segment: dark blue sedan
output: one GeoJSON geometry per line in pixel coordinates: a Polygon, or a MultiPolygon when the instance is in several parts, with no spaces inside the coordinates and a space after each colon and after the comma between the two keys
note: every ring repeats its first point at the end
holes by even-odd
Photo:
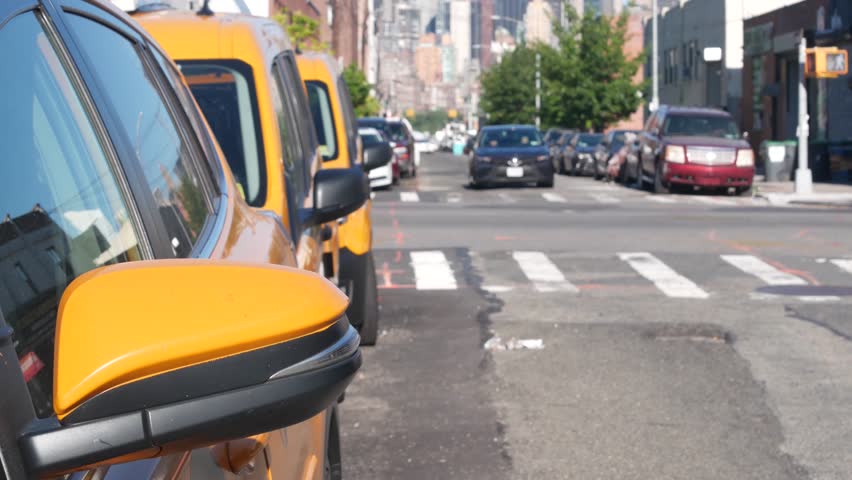
{"type": "Polygon", "coordinates": [[[554,180],[554,170],[549,158],[549,151],[538,130],[533,125],[493,125],[482,128],[468,150],[470,156],[469,175],[469,183],[472,188],[501,184],[533,183],[541,187],[552,187],[554,180]]]}

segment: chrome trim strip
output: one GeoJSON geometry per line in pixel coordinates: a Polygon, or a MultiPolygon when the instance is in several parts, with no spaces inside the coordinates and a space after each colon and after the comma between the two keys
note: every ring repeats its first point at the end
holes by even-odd
{"type": "Polygon", "coordinates": [[[212,225],[205,235],[202,242],[195,245],[191,257],[204,259],[212,257],[212,252],[222,235],[227,214],[228,198],[227,192],[223,191],[223,193],[219,196],[212,225]]]}
{"type": "Polygon", "coordinates": [[[336,342],[326,349],[302,361],[281,370],[269,377],[269,380],[273,380],[287,377],[328,366],[337,362],[342,359],[349,357],[357,352],[360,344],[360,337],[356,330],[350,325],[344,335],[336,342]]]}

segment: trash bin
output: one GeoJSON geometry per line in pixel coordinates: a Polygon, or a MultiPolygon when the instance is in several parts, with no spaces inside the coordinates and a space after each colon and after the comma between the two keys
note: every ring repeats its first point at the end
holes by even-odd
{"type": "Polygon", "coordinates": [[[793,170],[796,162],[797,150],[797,141],[793,140],[786,141],[765,141],[761,144],[760,151],[761,158],[765,169],[765,182],[783,182],[790,181],[793,177],[793,170]]]}

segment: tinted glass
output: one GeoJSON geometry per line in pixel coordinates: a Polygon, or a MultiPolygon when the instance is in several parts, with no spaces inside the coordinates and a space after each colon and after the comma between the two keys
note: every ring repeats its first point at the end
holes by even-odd
{"type": "Polygon", "coordinates": [[[356,126],[357,121],[348,88],[342,76],[339,76],[337,80],[337,87],[338,95],[340,99],[343,116],[343,121],[347,139],[350,158],[351,163],[356,163],[361,160],[357,158],[357,144],[358,136],[356,126]]]}
{"type": "Polygon", "coordinates": [[[296,88],[288,80],[277,73],[280,69],[273,69],[275,81],[271,92],[275,109],[279,113],[279,128],[281,129],[282,141],[287,141],[294,144],[294,151],[299,154],[285,162],[285,177],[287,181],[288,191],[292,190],[293,200],[297,206],[301,206],[308,190],[305,171],[306,167],[305,162],[307,155],[305,149],[305,141],[300,130],[299,118],[304,118],[299,115],[299,108],[292,90],[296,88]],[[288,135],[289,131],[293,135],[288,135]]]}
{"type": "Polygon", "coordinates": [[[55,323],[58,303],[67,285],[77,276],[96,267],[140,258],[136,233],[114,176],[88,116],[64,67],[33,14],[24,14],[10,21],[0,32],[0,102],[4,113],[0,130],[0,158],[4,158],[3,173],[0,177],[0,308],[15,332],[15,341],[20,363],[38,415],[42,417],[52,415],[52,385],[55,323]]]}
{"type": "Polygon", "coordinates": [[[592,147],[597,145],[601,143],[603,139],[603,135],[589,134],[581,134],[578,139],[577,146],[580,147],[592,147]]]}
{"type": "Polygon", "coordinates": [[[181,70],[195,98],[215,136],[244,197],[251,206],[262,206],[266,201],[266,168],[253,75],[249,66],[243,62],[231,61],[229,62],[181,62],[181,70]]]}
{"type": "Polygon", "coordinates": [[[187,257],[210,212],[202,185],[189,157],[189,149],[183,141],[178,129],[151,76],[134,46],[129,40],[103,25],[79,16],[69,15],[69,25],[80,41],[80,46],[86,53],[105,93],[117,113],[121,128],[129,139],[164,223],[174,254],[179,257],[187,257]]]}
{"type": "Polygon", "coordinates": [[[407,141],[407,133],[405,127],[402,123],[398,122],[385,122],[383,126],[383,130],[392,141],[398,142],[407,141]]]}
{"type": "Polygon", "coordinates": [[[373,133],[361,133],[360,136],[362,140],[364,146],[366,147],[382,143],[384,143],[384,139],[379,134],[373,133]]]}
{"type": "Polygon", "coordinates": [[[539,146],[543,143],[539,132],[533,128],[507,128],[505,129],[493,129],[483,130],[480,139],[479,146],[492,148],[499,147],[530,147],[539,146]]]}
{"type": "Polygon", "coordinates": [[[333,114],[330,96],[326,85],[320,82],[312,81],[306,82],[306,84],[311,112],[322,156],[324,160],[330,160],[338,158],[338,149],[336,135],[336,127],[333,114]]]}
{"type": "Polygon", "coordinates": [[[705,136],[734,139],[739,137],[739,131],[734,121],[728,117],[707,115],[673,115],[666,117],[663,127],[663,133],[667,135],[690,136],[705,136]]]}

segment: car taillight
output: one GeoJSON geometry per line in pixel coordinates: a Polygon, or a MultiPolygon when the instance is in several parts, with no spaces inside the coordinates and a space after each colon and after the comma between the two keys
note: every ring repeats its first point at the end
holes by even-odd
{"type": "Polygon", "coordinates": [[[754,166],[754,152],[750,149],[742,149],[737,151],[736,166],[739,167],[749,167],[754,166]]]}
{"type": "Polygon", "coordinates": [[[665,152],[664,159],[669,162],[682,164],[686,162],[686,149],[682,146],[678,146],[670,145],[665,147],[665,152]]]}

